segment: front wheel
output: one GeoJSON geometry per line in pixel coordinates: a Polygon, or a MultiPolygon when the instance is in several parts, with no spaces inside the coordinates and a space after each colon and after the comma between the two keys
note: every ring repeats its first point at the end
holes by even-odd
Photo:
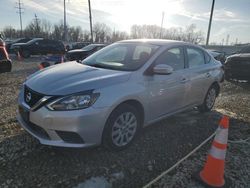
{"type": "Polygon", "coordinates": [[[215,86],[211,86],[208,91],[206,95],[205,99],[202,105],[201,104],[198,108],[200,112],[206,112],[211,111],[212,107],[213,108],[217,95],[217,90],[215,86]]]}
{"type": "Polygon", "coordinates": [[[103,135],[103,143],[106,148],[110,150],[116,150],[116,151],[124,149],[132,143],[136,136],[140,127],[141,122],[139,113],[138,112],[133,106],[125,104],[123,104],[115,109],[111,114],[106,123],[103,135]]]}

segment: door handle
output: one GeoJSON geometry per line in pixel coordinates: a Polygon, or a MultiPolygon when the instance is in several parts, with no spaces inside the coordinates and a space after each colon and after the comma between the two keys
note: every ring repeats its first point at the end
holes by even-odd
{"type": "Polygon", "coordinates": [[[185,83],[189,81],[190,80],[186,78],[182,78],[180,82],[183,83],[185,83]]]}
{"type": "Polygon", "coordinates": [[[210,73],[206,73],[206,77],[208,78],[212,76],[211,75],[210,73]]]}

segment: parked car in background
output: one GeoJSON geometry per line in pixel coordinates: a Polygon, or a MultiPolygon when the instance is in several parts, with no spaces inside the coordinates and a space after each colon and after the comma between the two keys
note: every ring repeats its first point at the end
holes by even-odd
{"type": "Polygon", "coordinates": [[[67,44],[66,47],[66,51],[74,50],[75,49],[80,49],[90,44],[90,42],[73,42],[75,43],[67,44]]]}
{"type": "Polygon", "coordinates": [[[12,63],[10,59],[9,58],[8,54],[5,48],[5,44],[3,40],[1,38],[0,41],[0,73],[9,72],[10,72],[12,67],[12,63]]]}
{"type": "Polygon", "coordinates": [[[42,144],[67,147],[88,147],[101,144],[112,150],[120,150],[130,145],[142,128],[166,117],[196,106],[202,112],[210,111],[220,91],[220,85],[223,75],[222,65],[202,48],[195,45],[183,42],[164,40],[137,40],[127,40],[114,43],[91,55],[80,63],[74,62],[65,63],[50,67],[42,71],[37,72],[28,78],[23,85],[18,98],[19,107],[18,120],[24,129],[39,140],[42,144]]]}
{"type": "Polygon", "coordinates": [[[11,48],[12,49],[16,52],[19,52],[22,57],[27,58],[31,56],[29,55],[37,55],[56,54],[63,54],[65,53],[65,49],[64,45],[61,41],[48,39],[38,38],[34,39],[29,41],[30,42],[24,43],[17,43],[12,45],[11,48]]]}
{"type": "Polygon", "coordinates": [[[231,79],[244,80],[248,80],[250,83],[250,45],[245,47],[236,54],[234,54],[230,56],[228,56],[225,62],[225,79],[229,80],[231,79]]]}
{"type": "Polygon", "coordinates": [[[12,52],[11,47],[13,44],[20,43],[25,43],[33,39],[30,38],[20,38],[12,41],[8,41],[10,42],[6,43],[6,49],[8,53],[12,53],[13,51],[12,52]]]}
{"type": "Polygon", "coordinates": [[[222,52],[214,50],[207,50],[215,59],[219,61],[220,61],[223,65],[226,59],[226,53],[224,52],[222,52]]]}
{"type": "Polygon", "coordinates": [[[106,44],[90,44],[90,45],[83,47],[85,48],[79,49],[71,50],[66,53],[66,59],[70,61],[75,61],[73,60],[80,61],[84,59],[90,55],[106,46],[106,44]]]}

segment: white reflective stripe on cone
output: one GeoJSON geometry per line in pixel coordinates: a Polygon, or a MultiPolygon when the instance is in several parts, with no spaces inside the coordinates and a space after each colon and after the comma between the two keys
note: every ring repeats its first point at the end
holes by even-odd
{"type": "Polygon", "coordinates": [[[217,148],[214,146],[212,146],[209,152],[210,155],[215,158],[218,159],[224,160],[226,155],[226,149],[221,149],[217,148]]]}
{"type": "Polygon", "coordinates": [[[228,129],[218,128],[216,132],[216,135],[214,140],[219,143],[223,144],[227,144],[228,138],[228,129]]]}

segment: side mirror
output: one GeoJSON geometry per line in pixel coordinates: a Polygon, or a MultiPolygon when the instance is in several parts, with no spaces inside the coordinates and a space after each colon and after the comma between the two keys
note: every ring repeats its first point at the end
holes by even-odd
{"type": "Polygon", "coordinates": [[[160,64],[156,65],[153,69],[153,73],[156,74],[167,75],[173,73],[173,68],[171,66],[163,64],[160,64]]]}

